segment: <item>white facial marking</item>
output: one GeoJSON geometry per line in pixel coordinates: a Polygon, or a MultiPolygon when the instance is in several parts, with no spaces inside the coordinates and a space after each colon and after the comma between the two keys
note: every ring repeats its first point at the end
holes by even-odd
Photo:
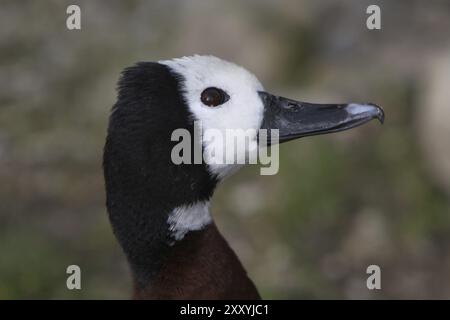
{"type": "Polygon", "coordinates": [[[209,211],[209,202],[198,202],[194,204],[178,207],[176,208],[170,213],[167,221],[169,225],[169,230],[175,240],[180,240],[190,231],[195,231],[203,229],[204,227],[212,222],[212,218],[209,211]]]}
{"type": "MultiPolygon", "coordinates": [[[[264,107],[257,91],[264,91],[263,87],[256,77],[245,69],[235,64],[225,61],[213,56],[196,56],[186,57],[158,62],[166,65],[184,78],[183,94],[190,111],[196,120],[201,121],[204,130],[214,129],[219,130],[225,135],[225,129],[241,129],[245,130],[252,129],[255,133],[251,139],[250,146],[257,144],[257,131],[260,127],[263,119],[264,107]],[[214,107],[208,107],[201,102],[201,93],[208,87],[215,87],[224,91],[229,95],[230,99],[221,105],[214,107]]],[[[207,168],[221,179],[236,171],[241,166],[236,164],[209,164],[207,168]]],[[[213,154],[210,151],[228,147],[228,141],[224,147],[222,141],[202,138],[202,142],[206,154],[213,154]]]]}
{"type": "Polygon", "coordinates": [[[346,109],[348,113],[353,114],[351,115],[356,115],[371,111],[375,110],[373,109],[378,109],[374,106],[369,104],[361,104],[351,103],[353,104],[349,104],[346,109]]]}

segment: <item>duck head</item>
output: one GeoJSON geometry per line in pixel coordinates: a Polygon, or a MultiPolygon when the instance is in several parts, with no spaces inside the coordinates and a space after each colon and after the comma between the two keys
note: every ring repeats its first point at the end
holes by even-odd
{"type": "MultiPolygon", "coordinates": [[[[157,271],[170,247],[183,240],[188,233],[201,230],[212,223],[209,207],[209,201],[217,184],[241,165],[203,161],[199,163],[174,163],[171,152],[178,142],[173,140],[172,135],[175,130],[182,128],[195,136],[195,121],[200,122],[204,131],[211,129],[222,131],[230,129],[253,130],[247,147],[252,148],[261,143],[260,129],[268,129],[267,143],[274,143],[270,133],[272,129],[276,129],[279,143],[306,136],[336,132],[352,128],[376,118],[383,122],[384,115],[381,107],[368,103],[362,104],[358,103],[316,104],[293,100],[269,94],[253,74],[239,66],[212,56],[194,56],[156,62],[142,62],[124,71],[118,86],[118,99],[112,110],[104,152],[104,170],[106,185],[108,211],[115,233],[126,253],[138,283],[145,283],[157,271]]],[[[227,142],[209,139],[203,134],[197,140],[191,139],[192,148],[200,148],[204,154],[213,154],[210,150],[228,147],[227,142]]]]}

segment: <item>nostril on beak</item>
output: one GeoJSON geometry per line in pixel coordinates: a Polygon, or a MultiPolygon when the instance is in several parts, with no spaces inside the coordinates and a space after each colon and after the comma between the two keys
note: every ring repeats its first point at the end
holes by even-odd
{"type": "Polygon", "coordinates": [[[285,106],[284,104],[284,109],[286,109],[292,111],[299,111],[303,109],[303,106],[300,104],[292,102],[288,102],[285,106]]]}
{"type": "Polygon", "coordinates": [[[288,109],[295,107],[295,104],[291,103],[288,103],[286,107],[286,108],[290,108],[288,109]]]}

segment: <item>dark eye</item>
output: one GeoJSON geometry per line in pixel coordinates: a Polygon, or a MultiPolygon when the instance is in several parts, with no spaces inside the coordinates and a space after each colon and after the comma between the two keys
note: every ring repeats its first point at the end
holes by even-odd
{"type": "Polygon", "coordinates": [[[210,87],[206,89],[201,93],[201,100],[203,104],[210,107],[214,107],[222,104],[229,100],[229,97],[227,93],[222,90],[218,88],[212,87],[210,87]]]}

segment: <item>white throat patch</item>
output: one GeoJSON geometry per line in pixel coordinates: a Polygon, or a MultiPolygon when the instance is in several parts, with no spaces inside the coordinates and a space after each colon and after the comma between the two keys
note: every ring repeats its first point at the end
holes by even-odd
{"type": "Polygon", "coordinates": [[[209,211],[209,202],[198,202],[191,205],[177,207],[170,213],[167,222],[169,225],[169,230],[171,234],[175,240],[179,240],[183,239],[186,234],[191,231],[197,231],[202,229],[213,221],[209,211]]]}

